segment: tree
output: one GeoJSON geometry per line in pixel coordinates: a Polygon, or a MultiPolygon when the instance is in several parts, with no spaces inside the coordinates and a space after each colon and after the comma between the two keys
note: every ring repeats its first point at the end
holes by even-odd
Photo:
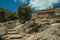
{"type": "Polygon", "coordinates": [[[5,22],[6,21],[18,19],[17,16],[16,12],[13,12],[7,9],[1,8],[0,9],[0,22],[5,22]]]}
{"type": "Polygon", "coordinates": [[[15,12],[10,12],[6,13],[6,19],[8,20],[12,20],[17,19],[17,16],[15,12]]]}
{"type": "Polygon", "coordinates": [[[0,10],[0,22],[5,21],[5,14],[4,10],[0,10]]]}
{"type": "Polygon", "coordinates": [[[31,19],[31,15],[32,11],[29,5],[28,7],[26,4],[24,4],[22,5],[17,8],[17,12],[19,19],[21,23],[25,23],[27,21],[31,19]]]}

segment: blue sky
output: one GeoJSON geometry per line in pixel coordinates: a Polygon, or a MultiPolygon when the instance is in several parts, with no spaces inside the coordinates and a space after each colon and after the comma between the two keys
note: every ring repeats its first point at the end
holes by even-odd
{"type": "Polygon", "coordinates": [[[0,0],[0,7],[8,9],[12,11],[16,11],[16,9],[18,6],[23,4],[24,3],[28,5],[28,6],[32,6],[30,7],[34,10],[32,11],[37,10],[44,10],[49,9],[49,5],[52,9],[53,8],[57,6],[60,6],[60,0],[0,0]]]}
{"type": "Polygon", "coordinates": [[[14,11],[16,11],[17,6],[22,4],[20,3],[15,3],[14,0],[0,0],[0,7],[8,9],[14,11]]]}

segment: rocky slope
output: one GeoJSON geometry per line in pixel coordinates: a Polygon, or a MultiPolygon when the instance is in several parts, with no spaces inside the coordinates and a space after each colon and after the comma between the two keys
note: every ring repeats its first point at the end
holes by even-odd
{"type": "Polygon", "coordinates": [[[6,23],[0,23],[0,26],[2,29],[0,29],[0,36],[6,40],[60,40],[60,23],[51,23],[50,21],[50,25],[48,22],[36,21],[37,22],[33,21],[29,21],[24,24],[20,24],[18,20],[13,20],[15,21],[4,22],[6,23]],[[5,28],[3,28],[3,27],[4,27],[5,28]]]}

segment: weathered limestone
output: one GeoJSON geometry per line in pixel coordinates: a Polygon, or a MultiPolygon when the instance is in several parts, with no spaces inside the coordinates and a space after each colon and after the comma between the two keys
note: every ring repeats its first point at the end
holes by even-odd
{"type": "Polygon", "coordinates": [[[4,35],[8,32],[7,31],[5,27],[0,27],[0,36],[4,35]]]}
{"type": "Polygon", "coordinates": [[[5,38],[7,40],[19,40],[22,36],[14,29],[8,29],[7,32],[9,32],[5,35],[1,37],[5,38]]]}

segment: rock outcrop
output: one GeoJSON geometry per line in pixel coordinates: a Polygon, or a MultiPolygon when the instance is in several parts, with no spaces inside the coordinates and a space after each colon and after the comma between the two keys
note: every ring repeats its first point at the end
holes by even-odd
{"type": "MultiPolygon", "coordinates": [[[[27,23],[24,24],[20,24],[18,21],[16,24],[13,25],[17,25],[14,27],[13,28],[7,28],[7,27],[3,28],[6,25],[3,23],[3,27],[0,27],[4,29],[0,29],[0,34],[2,38],[6,39],[6,40],[60,40],[60,23],[47,24],[47,22],[42,22],[40,21],[40,22],[39,21],[38,22],[34,22],[34,21],[29,21],[27,23]],[[6,28],[6,29],[5,29],[6,28]]],[[[0,25],[1,26],[1,25],[0,25]]]]}

